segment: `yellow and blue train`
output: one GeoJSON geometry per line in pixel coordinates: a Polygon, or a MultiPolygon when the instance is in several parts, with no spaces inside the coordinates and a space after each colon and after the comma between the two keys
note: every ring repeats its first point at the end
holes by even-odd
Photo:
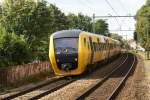
{"type": "Polygon", "coordinates": [[[104,36],[78,30],[62,30],[64,31],[59,31],[52,34],[50,38],[49,54],[50,62],[55,74],[58,75],[68,76],[69,75],[79,75],[83,73],[87,68],[92,67],[91,65],[97,64],[97,63],[106,61],[111,58],[115,56],[120,54],[121,50],[121,46],[120,42],[111,38],[104,36]]]}

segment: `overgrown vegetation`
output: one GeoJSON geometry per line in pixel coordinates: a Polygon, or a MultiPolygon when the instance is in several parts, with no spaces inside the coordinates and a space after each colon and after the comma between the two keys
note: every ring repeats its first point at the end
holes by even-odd
{"type": "Polygon", "coordinates": [[[136,15],[136,22],[137,20],[136,27],[136,31],[134,35],[135,40],[137,40],[141,45],[147,49],[150,48],[150,37],[149,39],[150,35],[150,0],[147,0],[146,4],[141,7],[138,11],[136,15]]]}
{"type": "Polygon", "coordinates": [[[32,56],[30,48],[28,47],[25,39],[23,36],[18,36],[14,33],[10,33],[6,32],[7,31],[3,28],[0,29],[1,30],[0,33],[0,66],[3,67],[16,64],[21,64],[26,63],[30,61],[31,61],[31,54],[32,56]]]}
{"type": "MultiPolygon", "coordinates": [[[[86,16],[80,13],[77,15],[73,14],[65,15],[59,8],[52,4],[48,4],[45,0],[41,0],[38,2],[34,2],[34,0],[4,0],[4,1],[0,7],[0,67],[6,67],[8,66],[20,64],[29,63],[36,61],[43,61],[48,60],[48,53],[49,37],[53,32],[61,30],[70,29],[80,29],[86,31],[92,32],[92,19],[88,16],[86,16]]],[[[96,21],[96,33],[105,35],[108,31],[108,26],[106,22],[101,20],[96,21]]]]}

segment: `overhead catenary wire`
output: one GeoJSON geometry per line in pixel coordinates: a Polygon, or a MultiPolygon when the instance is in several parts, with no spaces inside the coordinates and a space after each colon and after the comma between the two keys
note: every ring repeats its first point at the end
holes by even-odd
{"type": "MultiPolygon", "coordinates": [[[[115,14],[116,15],[118,16],[118,14],[112,6],[108,0],[105,0],[108,5],[112,10],[115,14]]],[[[118,25],[120,26],[120,24],[117,18],[115,17],[114,17],[118,25]]]]}
{"type": "MultiPolygon", "coordinates": [[[[130,11],[129,13],[127,9],[122,2],[122,0],[118,0],[118,2],[120,5],[120,6],[123,10],[125,12],[129,15],[130,15],[130,11]]],[[[130,20],[131,17],[127,17],[127,20],[126,22],[124,18],[123,22],[122,20],[122,24],[124,24],[124,20],[126,23],[128,20],[128,22],[132,22],[130,20]]]]}
{"type": "Polygon", "coordinates": [[[90,10],[94,8],[88,4],[87,1],[82,0],[78,0],[79,3],[80,1],[80,5],[81,3],[83,7],[87,6],[85,7],[90,11],[92,11],[90,10]]]}

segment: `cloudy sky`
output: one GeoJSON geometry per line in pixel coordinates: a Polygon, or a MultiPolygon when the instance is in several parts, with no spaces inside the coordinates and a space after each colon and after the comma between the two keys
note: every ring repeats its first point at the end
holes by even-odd
{"type": "MultiPolygon", "coordinates": [[[[50,3],[54,4],[66,14],[70,13],[71,12],[76,14],[80,12],[84,14],[92,17],[92,16],[94,12],[96,16],[113,15],[135,15],[137,11],[141,6],[145,4],[146,0],[46,0],[50,3]]],[[[136,22],[135,21],[133,18],[104,18],[108,23],[109,24],[109,28],[110,32],[113,32],[117,33],[121,35],[125,38],[127,34],[127,37],[128,39],[133,37],[133,31],[119,31],[120,29],[123,30],[133,30],[136,28],[134,27],[136,22]]]]}

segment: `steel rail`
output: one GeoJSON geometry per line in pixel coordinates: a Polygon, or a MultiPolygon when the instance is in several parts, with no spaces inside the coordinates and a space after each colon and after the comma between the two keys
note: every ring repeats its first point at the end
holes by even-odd
{"type": "Polygon", "coordinates": [[[121,89],[125,83],[131,71],[132,70],[136,60],[135,61],[135,57],[134,55],[134,60],[130,68],[124,77],[119,84],[112,93],[107,99],[108,100],[114,100],[115,98],[119,93],[121,89]]]}
{"type": "Polygon", "coordinates": [[[30,100],[36,100],[41,98],[55,91],[60,89],[73,82],[77,80],[78,79],[74,79],[70,81],[57,86],[53,88],[42,93],[29,99],[30,100]]]}
{"type": "MultiPolygon", "coordinates": [[[[66,78],[65,77],[65,76],[61,77],[56,77],[52,78],[46,82],[43,83],[33,87],[19,92],[8,96],[1,99],[4,100],[10,100],[18,97],[26,94],[31,92],[35,90],[43,87],[51,84],[55,82],[59,81],[66,78]]],[[[78,80],[77,79],[73,80],[70,80],[72,81],[66,82],[49,90],[34,97],[29,99],[30,100],[38,99],[44,96],[57,90],[75,81],[76,80],[78,80]]],[[[123,56],[122,54],[121,59],[123,56]]]]}
{"type": "Polygon", "coordinates": [[[75,99],[76,100],[83,100],[88,96],[95,90],[100,86],[113,74],[115,73],[113,72],[116,72],[121,66],[122,65],[126,62],[128,58],[128,53],[124,61],[120,64],[119,64],[117,68],[116,68],[107,75],[101,80],[100,79],[97,83],[96,81],[96,84],[94,84],[91,86],[86,90],[84,91],[86,92],[84,92],[75,99]]]}
{"type": "Polygon", "coordinates": [[[42,87],[50,84],[56,82],[65,78],[64,76],[62,77],[54,77],[49,80],[48,81],[33,87],[19,92],[8,96],[1,99],[4,100],[10,100],[23,95],[27,93],[31,92],[42,87]]]}
{"type": "MultiPolygon", "coordinates": [[[[77,80],[76,78],[75,80],[71,80],[70,82],[62,84],[62,85],[54,87],[54,88],[47,91],[34,97],[29,99],[30,100],[36,100],[41,98],[59,89],[60,89],[65,86],[77,80]]],[[[120,59],[124,56],[122,55],[120,59]]],[[[90,73],[91,74],[94,72],[90,73]]],[[[84,77],[84,76],[83,75],[83,77],[84,77]]]]}
{"type": "MultiPolygon", "coordinates": [[[[30,100],[36,100],[41,98],[53,92],[58,90],[71,83],[77,80],[78,79],[73,79],[75,80],[72,80],[66,83],[64,83],[51,89],[44,92],[36,96],[29,99],[30,100]]],[[[121,59],[123,56],[122,54],[121,59]]],[[[93,72],[92,71],[92,73],[93,73],[93,72]]],[[[90,74],[91,74],[91,73],[90,72],[90,74]]],[[[83,77],[84,77],[84,76],[83,75],[83,77]]]]}

